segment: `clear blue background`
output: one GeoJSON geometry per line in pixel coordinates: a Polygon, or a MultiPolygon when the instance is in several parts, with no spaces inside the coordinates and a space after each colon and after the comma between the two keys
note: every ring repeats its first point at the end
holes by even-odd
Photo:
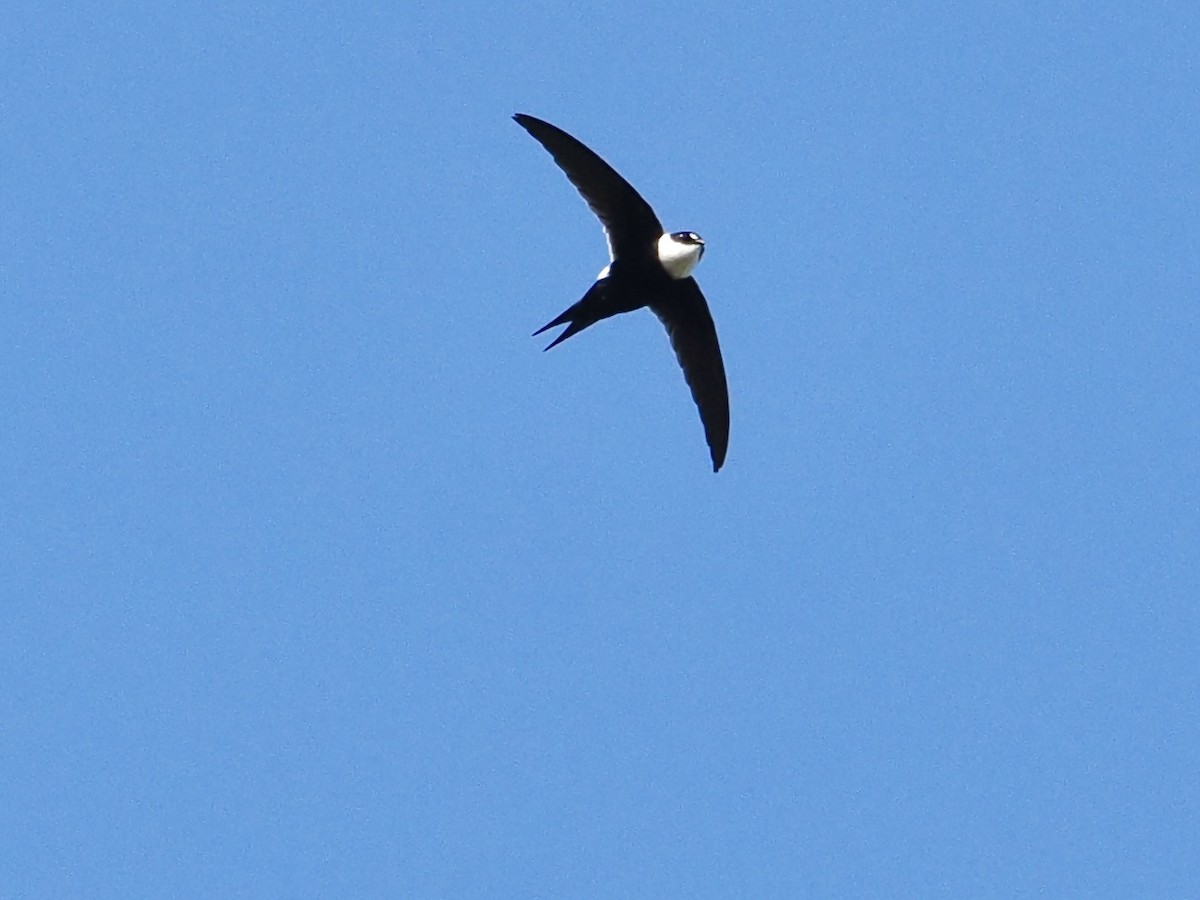
{"type": "Polygon", "coordinates": [[[1113,897],[1200,897],[1200,15],[1194,3],[838,3],[668,3],[188,4],[10,3],[0,35],[0,293],[0,893],[5,897],[1113,897]],[[728,466],[713,476],[697,417],[660,325],[646,312],[611,320],[545,355],[531,332],[580,296],[607,258],[599,226],[547,154],[508,118],[518,110],[544,117],[592,144],[649,198],[668,228],[700,231],[709,248],[698,274],[719,325],[733,396],[728,466]]]}

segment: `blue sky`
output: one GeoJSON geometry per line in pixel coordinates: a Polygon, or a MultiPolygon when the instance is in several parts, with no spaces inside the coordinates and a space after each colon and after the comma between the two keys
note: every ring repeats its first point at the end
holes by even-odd
{"type": "Polygon", "coordinates": [[[1200,891],[1200,381],[1200,96],[1200,15],[1191,4],[606,4],[170,5],[16,3],[1,33],[0,378],[0,679],[0,893],[7,897],[1186,897],[1200,891]],[[733,425],[727,467],[713,476],[698,419],[659,323],[645,311],[609,321],[547,354],[529,334],[580,296],[607,258],[599,226],[546,153],[508,118],[518,110],[549,119],[591,145],[645,194],[669,229],[696,229],[709,243],[697,276],[712,306],[729,370],[733,425]]]}

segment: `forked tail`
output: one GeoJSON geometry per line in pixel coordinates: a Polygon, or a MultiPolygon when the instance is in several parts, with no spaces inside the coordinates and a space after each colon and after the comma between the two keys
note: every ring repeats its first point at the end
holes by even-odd
{"type": "Polygon", "coordinates": [[[534,337],[558,325],[568,324],[567,328],[552,341],[544,350],[548,350],[565,340],[601,320],[621,311],[612,307],[608,300],[604,282],[600,281],[593,285],[583,297],[557,317],[533,333],[534,337]]]}

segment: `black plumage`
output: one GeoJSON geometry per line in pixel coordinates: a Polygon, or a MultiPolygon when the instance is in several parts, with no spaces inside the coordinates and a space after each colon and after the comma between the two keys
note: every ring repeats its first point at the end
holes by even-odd
{"type": "Polygon", "coordinates": [[[665,326],[704,426],[714,471],[720,470],[727,453],[730,416],[726,376],[716,331],[707,303],[694,278],[687,273],[704,252],[703,240],[690,231],[666,235],[654,211],[629,183],[595,153],[561,129],[532,116],[517,114],[513,118],[547,149],[601,221],[609,244],[611,263],[582,298],[534,334],[562,325],[567,326],[547,350],[604,318],[649,306],[665,326]],[[665,261],[663,247],[683,255],[665,261]]]}

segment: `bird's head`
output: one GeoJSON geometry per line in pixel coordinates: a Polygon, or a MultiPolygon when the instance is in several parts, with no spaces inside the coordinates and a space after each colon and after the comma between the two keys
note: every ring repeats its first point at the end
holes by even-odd
{"type": "Polygon", "coordinates": [[[683,231],[661,235],[657,247],[659,259],[664,268],[673,278],[680,279],[688,277],[701,258],[705,248],[704,240],[694,232],[683,231]]]}

